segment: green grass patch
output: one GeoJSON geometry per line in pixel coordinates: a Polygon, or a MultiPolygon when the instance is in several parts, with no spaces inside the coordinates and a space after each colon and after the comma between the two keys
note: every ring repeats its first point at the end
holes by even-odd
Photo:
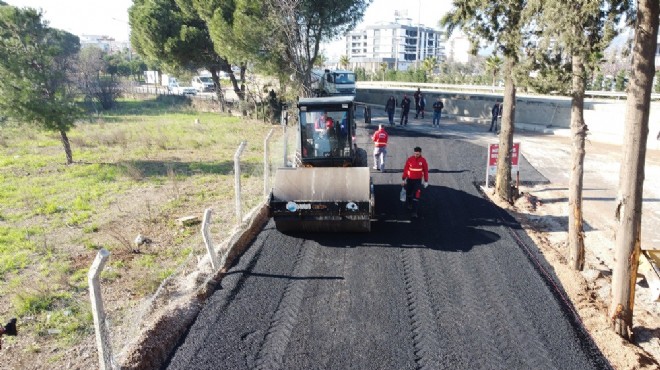
{"type": "Polygon", "coordinates": [[[3,226],[0,226],[0,279],[7,273],[22,269],[30,264],[31,256],[36,249],[36,245],[33,236],[38,233],[30,229],[21,229],[3,226]]]}
{"type": "Polygon", "coordinates": [[[12,302],[16,315],[20,316],[35,315],[47,311],[51,311],[57,308],[57,306],[65,306],[71,299],[71,294],[68,292],[53,292],[45,290],[39,290],[31,289],[19,293],[14,296],[12,302]]]}
{"type": "MultiPolygon", "coordinates": [[[[55,338],[63,343],[71,343],[90,333],[89,308],[79,302],[82,291],[87,289],[87,272],[101,246],[113,252],[100,276],[104,289],[128,292],[125,306],[129,307],[136,302],[128,301],[153,294],[163,280],[179,269],[180,265],[190,259],[191,253],[206,253],[199,246],[199,227],[183,228],[175,222],[178,217],[202,213],[206,207],[215,207],[214,227],[235,224],[233,210],[234,154],[242,140],[248,142],[241,161],[241,181],[245,188],[242,194],[246,210],[262,199],[263,140],[273,126],[218,114],[192,111],[188,100],[177,97],[162,97],[148,100],[121,100],[114,109],[79,123],[68,134],[75,163],[66,166],[64,152],[58,133],[44,132],[27,125],[3,124],[0,134],[0,241],[0,292],[11,305],[12,316],[34,316],[34,330],[45,338],[55,338]],[[155,240],[153,245],[137,247],[132,243],[137,233],[142,233],[155,240]],[[231,209],[223,215],[221,207],[231,209]]],[[[273,145],[270,152],[274,157],[282,152],[273,145]]],[[[32,349],[39,352],[42,346],[37,342],[32,349]]]]}

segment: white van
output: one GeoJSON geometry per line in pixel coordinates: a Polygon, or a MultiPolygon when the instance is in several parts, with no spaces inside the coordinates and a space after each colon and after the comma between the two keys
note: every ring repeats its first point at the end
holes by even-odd
{"type": "Polygon", "coordinates": [[[215,91],[215,85],[211,77],[209,76],[196,76],[192,78],[192,87],[193,87],[199,92],[211,92],[215,91]]]}

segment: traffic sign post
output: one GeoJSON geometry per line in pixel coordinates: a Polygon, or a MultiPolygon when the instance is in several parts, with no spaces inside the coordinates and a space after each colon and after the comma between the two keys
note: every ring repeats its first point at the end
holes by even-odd
{"type": "MultiPolygon", "coordinates": [[[[497,164],[499,149],[499,144],[489,144],[488,149],[487,163],[486,176],[486,189],[490,188],[489,187],[489,176],[495,176],[497,172],[497,164]]],[[[519,187],[519,163],[520,143],[513,143],[511,155],[511,170],[516,172],[516,186],[519,187]]]]}

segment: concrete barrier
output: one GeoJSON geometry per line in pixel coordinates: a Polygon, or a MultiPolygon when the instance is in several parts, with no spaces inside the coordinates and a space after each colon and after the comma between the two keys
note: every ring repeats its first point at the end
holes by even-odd
{"type": "MultiPolygon", "coordinates": [[[[543,96],[534,96],[518,94],[516,100],[515,124],[517,129],[536,131],[561,135],[570,135],[571,99],[567,97],[543,96]]],[[[503,99],[501,93],[465,92],[455,92],[443,91],[426,86],[420,89],[425,96],[427,110],[430,111],[433,101],[440,97],[444,104],[443,116],[448,116],[459,121],[467,121],[479,123],[490,124],[492,107],[494,103],[503,99]]],[[[626,105],[626,100],[585,99],[584,117],[590,132],[590,139],[615,144],[622,144],[626,105]]],[[[357,87],[356,101],[383,107],[390,94],[396,97],[397,106],[405,93],[411,98],[417,88],[385,87],[357,87]]],[[[647,148],[660,149],[660,102],[651,102],[647,148]]],[[[410,109],[414,113],[414,106],[410,109]]]]}

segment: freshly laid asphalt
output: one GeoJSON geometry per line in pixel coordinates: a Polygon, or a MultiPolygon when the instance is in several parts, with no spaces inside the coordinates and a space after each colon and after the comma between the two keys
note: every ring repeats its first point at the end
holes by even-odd
{"type": "MultiPolygon", "coordinates": [[[[271,220],[229,272],[167,364],[166,369],[595,369],[611,368],[587,334],[537,248],[513,218],[487,200],[479,190],[484,181],[486,150],[442,129],[411,125],[391,127],[386,172],[373,172],[376,200],[376,219],[369,234],[281,234],[271,220]],[[419,220],[413,220],[398,199],[402,166],[414,147],[419,145],[430,164],[430,187],[424,191],[419,220]]],[[[521,165],[528,183],[548,181],[523,158],[521,165]]],[[[363,146],[371,153],[367,137],[382,120],[382,116],[369,125],[359,124],[363,146]]]]}

